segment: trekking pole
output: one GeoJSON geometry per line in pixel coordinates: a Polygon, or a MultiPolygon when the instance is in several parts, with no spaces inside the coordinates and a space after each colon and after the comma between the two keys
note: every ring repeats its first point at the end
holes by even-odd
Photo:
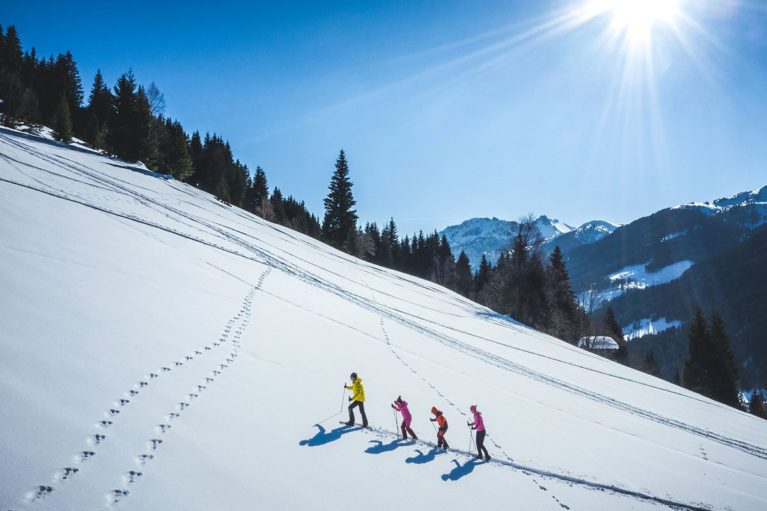
{"type": "Polygon", "coordinates": [[[346,391],[346,387],[344,385],[341,402],[340,409],[339,413],[343,413],[344,401],[346,391]]]}
{"type": "Polygon", "coordinates": [[[469,446],[468,451],[470,456],[472,453],[471,449],[472,445],[472,431],[470,427],[469,428],[469,446]]]}
{"type": "Polygon", "coordinates": [[[398,426],[397,415],[397,411],[393,409],[393,413],[395,426],[395,430],[394,430],[398,437],[398,426]]]}

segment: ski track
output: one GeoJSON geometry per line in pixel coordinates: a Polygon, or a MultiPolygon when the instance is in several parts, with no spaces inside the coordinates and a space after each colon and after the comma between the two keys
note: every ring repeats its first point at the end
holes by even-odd
{"type": "MultiPolygon", "coordinates": [[[[499,464],[519,471],[528,476],[532,477],[532,481],[540,491],[549,491],[534,477],[533,473],[544,478],[581,486],[591,490],[608,492],[632,498],[658,503],[674,509],[679,509],[699,511],[709,509],[690,504],[686,504],[609,484],[592,481],[547,470],[517,463],[513,459],[506,451],[489,433],[486,437],[495,448],[505,457],[506,461],[499,460],[492,458],[490,462],[485,461],[481,463],[499,464]]],[[[469,419],[469,415],[461,409],[435,385],[410,365],[398,352],[392,343],[385,326],[383,317],[379,317],[380,327],[391,353],[412,373],[421,380],[463,417],[469,419]]],[[[393,433],[382,428],[370,428],[388,437],[400,438],[398,431],[393,433]]],[[[570,506],[561,501],[557,496],[552,494],[552,498],[562,509],[571,510],[570,506]]],[[[451,448],[451,451],[462,454],[471,460],[475,457],[472,452],[451,448]]],[[[432,448],[437,448],[436,444],[418,439],[416,442],[432,448]]],[[[375,302],[375,298],[372,288],[369,288],[375,302]]],[[[706,453],[701,446],[701,452],[706,453]]]]}
{"type": "MultiPolygon", "coordinates": [[[[414,373],[418,374],[398,354],[392,346],[384,327],[384,317],[405,327],[484,362],[574,394],[632,414],[642,418],[691,433],[762,459],[767,459],[767,450],[744,441],[718,434],[632,405],[568,383],[538,372],[423,325],[429,321],[392,307],[385,306],[348,291],[318,275],[301,269],[295,265],[279,258],[268,250],[255,245],[228,231],[235,230],[183,212],[128,187],[132,185],[118,183],[119,179],[105,177],[63,157],[49,156],[23,143],[14,141],[1,134],[0,139],[61,168],[78,174],[94,181],[93,187],[125,195],[175,222],[246,250],[245,254],[237,250],[128,213],[124,213],[95,204],[77,195],[57,190],[24,173],[15,164],[11,165],[24,176],[44,186],[43,188],[3,178],[0,181],[44,193],[173,234],[246,259],[256,261],[277,269],[378,315],[388,344],[394,355],[414,373]],[[60,158],[72,163],[61,162],[60,158]]],[[[701,510],[707,509],[677,502],[636,491],[519,464],[513,461],[498,443],[488,436],[492,444],[505,455],[508,461],[496,460],[490,461],[530,474],[654,502],[678,509],[701,510]]],[[[54,492],[57,485],[76,477],[79,472],[78,467],[65,467],[55,475],[52,484],[39,485],[31,494],[30,501],[48,497],[54,492]]],[[[135,483],[141,475],[128,472],[128,481],[125,488],[114,489],[110,496],[114,503],[128,495],[127,486],[135,483]]],[[[107,437],[99,438],[93,436],[86,450],[81,451],[79,464],[85,463],[107,437]]],[[[424,378],[425,382],[464,416],[467,416],[434,386],[424,378]]],[[[111,408],[104,420],[109,422],[119,415],[119,408],[111,408]]],[[[491,339],[479,338],[512,349],[529,352],[491,339]]],[[[635,382],[661,391],[678,393],[642,382],[635,382]]],[[[438,325],[462,334],[477,336],[445,325],[438,325]]],[[[586,369],[621,379],[628,379],[586,367],[586,369]]],[[[146,453],[140,462],[151,460],[153,455],[146,453]]],[[[548,357],[558,362],[580,367],[575,364],[548,357]]],[[[178,412],[171,412],[170,418],[178,418],[178,412]]],[[[518,325],[502,324],[508,327],[519,329],[518,325]]],[[[243,218],[243,213],[227,208],[243,218]]],[[[260,239],[237,232],[265,244],[260,239]]],[[[118,402],[120,407],[130,404],[118,402]]],[[[424,445],[433,445],[419,440],[424,445]]],[[[23,163],[38,170],[42,169],[23,163]]]]}
{"type": "MultiPolygon", "coordinates": [[[[710,507],[702,506],[691,503],[683,503],[637,491],[617,486],[588,480],[575,476],[553,472],[545,469],[533,467],[517,463],[510,459],[504,460],[493,458],[489,461],[483,461],[482,464],[489,464],[508,468],[512,470],[521,472],[525,475],[530,476],[534,474],[544,479],[552,480],[586,488],[595,491],[601,491],[661,505],[673,509],[688,511],[713,511],[710,507]]],[[[382,438],[391,439],[399,438],[399,433],[382,428],[374,427],[369,427],[370,431],[374,432],[382,438]]],[[[468,451],[451,447],[449,451],[457,455],[461,455],[470,461],[474,458],[474,454],[468,451]]],[[[420,439],[416,440],[409,439],[413,444],[437,450],[437,444],[420,439]]],[[[533,479],[541,491],[549,490],[537,481],[533,479]]],[[[571,509],[556,498],[558,504],[564,509],[571,509]]],[[[359,431],[365,431],[363,427],[359,431]]],[[[504,455],[509,457],[504,451],[504,455]]]]}
{"type": "MultiPolygon", "coordinates": [[[[443,399],[456,411],[465,418],[469,419],[468,415],[451,400],[445,395],[428,379],[412,367],[398,352],[392,343],[387,330],[386,330],[383,317],[379,315],[379,322],[381,331],[392,354],[413,374],[418,377],[438,395],[443,399]]],[[[485,437],[506,457],[509,462],[513,463],[513,461],[500,444],[493,439],[489,434],[485,437]]],[[[552,494],[552,499],[563,509],[570,510],[571,508],[559,500],[556,496],[552,494]]],[[[540,490],[547,491],[538,481],[533,478],[533,481],[540,490]]],[[[370,291],[372,299],[377,303],[373,289],[365,283],[370,291]]],[[[468,452],[462,452],[472,458],[472,453],[468,452]]],[[[395,435],[399,438],[399,436],[395,431],[395,435]]]]}
{"type": "Polygon", "coordinates": [[[129,406],[140,406],[140,396],[169,377],[164,375],[172,372],[176,369],[181,370],[185,363],[219,351],[229,341],[233,346],[222,362],[217,362],[193,391],[184,395],[174,410],[163,416],[154,429],[154,435],[147,440],[147,450],[134,457],[134,467],[124,472],[121,477],[122,484],[107,494],[107,507],[129,496],[133,487],[144,475],[141,468],[153,459],[172,427],[172,423],[180,417],[182,412],[219,376],[239,357],[240,339],[250,322],[252,310],[252,301],[257,291],[261,289],[264,281],[273,269],[269,266],[259,277],[256,283],[246,296],[239,311],[226,324],[217,340],[213,341],[178,358],[172,363],[146,373],[126,392],[106,409],[102,418],[97,422],[88,438],[85,448],[75,456],[76,462],[55,472],[50,483],[39,485],[25,495],[24,502],[28,505],[43,499],[53,499],[58,487],[63,484],[71,484],[84,477],[78,477],[84,464],[92,457],[96,456],[103,444],[107,442],[109,429],[119,421],[121,410],[129,406]]]}

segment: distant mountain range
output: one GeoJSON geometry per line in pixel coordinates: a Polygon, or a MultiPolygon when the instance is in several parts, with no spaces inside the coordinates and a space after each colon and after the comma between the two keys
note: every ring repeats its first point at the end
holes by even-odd
{"type": "MultiPolygon", "coordinates": [[[[620,323],[636,349],[654,349],[665,377],[671,377],[679,370],[686,353],[686,325],[698,304],[707,310],[716,307],[728,325],[735,353],[745,384],[767,384],[767,315],[755,309],[766,311],[767,295],[767,186],[760,189],[710,201],[689,203],[667,208],[622,226],[600,221],[589,222],[575,229],[562,222],[542,216],[535,221],[546,240],[544,247],[548,252],[559,245],[565,255],[573,288],[581,301],[594,317],[601,315],[608,304],[612,306],[620,323]]],[[[493,261],[507,247],[519,224],[493,218],[470,220],[443,230],[455,253],[465,250],[475,268],[483,253],[493,261]]]]}
{"type": "MultiPolygon", "coordinates": [[[[473,268],[477,268],[483,254],[487,257],[490,262],[495,263],[502,252],[508,248],[511,240],[518,230],[519,222],[505,220],[494,218],[473,218],[465,221],[458,225],[450,226],[439,232],[447,237],[454,254],[458,254],[463,250],[468,257],[473,268]]],[[[552,249],[554,245],[559,245],[563,251],[579,245],[597,241],[612,232],[617,226],[605,221],[597,220],[586,223],[577,228],[555,219],[542,215],[537,218],[535,222],[538,229],[545,242],[546,247],[552,249]]]]}

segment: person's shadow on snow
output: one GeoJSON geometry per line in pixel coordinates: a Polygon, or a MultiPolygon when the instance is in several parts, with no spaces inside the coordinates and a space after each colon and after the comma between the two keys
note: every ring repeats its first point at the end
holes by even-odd
{"type": "Polygon", "coordinates": [[[315,424],[314,427],[318,428],[318,432],[311,438],[299,441],[299,445],[306,446],[320,446],[337,440],[341,438],[341,436],[347,433],[359,430],[359,427],[340,426],[328,432],[321,424],[315,424]]]}
{"type": "Polygon", "coordinates": [[[411,464],[422,464],[430,462],[434,460],[436,456],[441,450],[435,447],[434,446],[431,450],[426,453],[418,449],[414,450],[419,454],[416,456],[406,458],[405,462],[411,464]]]}
{"type": "Polygon", "coordinates": [[[461,478],[471,473],[478,464],[476,460],[474,459],[466,462],[461,466],[458,461],[455,459],[451,461],[457,466],[448,473],[441,476],[443,481],[456,481],[461,478]]]}
{"type": "Polygon", "coordinates": [[[366,449],[365,452],[369,454],[380,454],[385,452],[389,452],[394,450],[401,446],[413,445],[415,441],[401,442],[400,443],[400,439],[396,439],[384,445],[383,442],[378,440],[371,440],[370,443],[374,444],[366,449]]]}

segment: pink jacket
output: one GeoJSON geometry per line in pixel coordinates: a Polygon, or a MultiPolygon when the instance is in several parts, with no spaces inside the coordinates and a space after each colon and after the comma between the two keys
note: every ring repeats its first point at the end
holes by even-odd
{"type": "Polygon", "coordinates": [[[474,422],[470,424],[472,427],[478,431],[485,431],[485,428],[482,416],[480,412],[476,410],[473,414],[474,422]]]}
{"type": "Polygon", "coordinates": [[[403,417],[403,419],[406,423],[410,423],[412,419],[411,413],[409,411],[407,402],[403,400],[399,405],[396,401],[394,405],[395,409],[401,413],[403,417]]]}

